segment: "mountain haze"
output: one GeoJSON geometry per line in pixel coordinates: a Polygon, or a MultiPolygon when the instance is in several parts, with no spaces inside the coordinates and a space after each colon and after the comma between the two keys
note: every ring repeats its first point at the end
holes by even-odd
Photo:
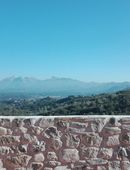
{"type": "Polygon", "coordinates": [[[58,96],[65,97],[71,95],[92,95],[104,93],[111,93],[116,92],[122,90],[129,89],[130,87],[130,82],[119,82],[121,83],[113,82],[107,83],[85,82],[68,78],[61,78],[53,77],[49,79],[41,80],[35,78],[23,77],[9,77],[0,81],[0,98],[5,97],[16,97],[20,96],[24,98],[29,97],[35,97],[54,96],[58,96]]]}

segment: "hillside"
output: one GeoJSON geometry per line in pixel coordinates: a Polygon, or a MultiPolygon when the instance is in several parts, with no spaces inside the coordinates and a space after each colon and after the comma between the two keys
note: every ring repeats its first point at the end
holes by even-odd
{"type": "Polygon", "coordinates": [[[59,98],[61,99],[48,97],[41,99],[25,100],[19,99],[21,100],[15,100],[1,101],[0,104],[0,115],[41,115],[45,116],[52,115],[129,115],[130,113],[130,90],[126,90],[128,91],[121,91],[116,93],[110,94],[104,94],[92,96],[76,96],[78,97],[73,96],[69,96],[65,98],[59,98]]]}

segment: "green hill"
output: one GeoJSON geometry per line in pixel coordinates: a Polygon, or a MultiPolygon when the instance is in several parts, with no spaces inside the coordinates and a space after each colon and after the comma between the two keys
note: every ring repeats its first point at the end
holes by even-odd
{"type": "Polygon", "coordinates": [[[0,104],[0,115],[41,115],[45,116],[52,115],[129,115],[130,113],[130,90],[126,90],[128,91],[121,91],[116,93],[108,94],[104,94],[92,96],[69,96],[65,98],[59,98],[61,99],[48,97],[40,99],[34,99],[26,100],[21,99],[15,100],[1,101],[0,104]]]}

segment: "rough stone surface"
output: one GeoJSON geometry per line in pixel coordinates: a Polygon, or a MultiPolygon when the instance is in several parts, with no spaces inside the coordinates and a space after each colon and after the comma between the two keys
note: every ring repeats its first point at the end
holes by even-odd
{"type": "Polygon", "coordinates": [[[83,146],[81,149],[81,156],[85,159],[96,158],[98,154],[99,150],[99,148],[93,147],[89,147],[83,146]]]}
{"type": "Polygon", "coordinates": [[[112,135],[114,136],[110,136],[109,135],[108,140],[106,144],[108,147],[112,147],[117,146],[120,144],[119,139],[119,135],[112,135]]]}
{"type": "Polygon", "coordinates": [[[79,161],[79,154],[77,149],[64,149],[62,155],[62,159],[60,159],[64,162],[74,162],[79,161]]]}
{"type": "Polygon", "coordinates": [[[64,117],[10,117],[6,118],[2,117],[0,119],[0,170],[130,170],[130,117],[121,117],[101,116],[96,117],[92,116],[69,117],[64,117]]]}
{"type": "Polygon", "coordinates": [[[37,162],[43,162],[44,160],[44,155],[41,153],[37,153],[39,154],[35,154],[34,157],[34,161],[37,162]]]}

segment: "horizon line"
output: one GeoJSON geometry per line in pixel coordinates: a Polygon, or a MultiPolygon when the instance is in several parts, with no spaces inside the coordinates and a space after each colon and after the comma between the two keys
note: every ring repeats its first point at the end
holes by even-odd
{"type": "Polygon", "coordinates": [[[12,79],[10,78],[14,79],[18,78],[27,79],[34,79],[44,81],[44,80],[59,79],[68,79],[82,82],[87,83],[99,83],[97,84],[106,83],[130,83],[130,80],[114,81],[115,80],[107,81],[96,81],[92,80],[90,81],[82,80],[77,78],[67,77],[55,76],[51,76],[47,78],[42,78],[34,76],[21,76],[17,75],[19,76],[11,75],[13,76],[8,76],[1,78],[0,77],[0,81],[2,81],[6,79],[12,79]]]}

